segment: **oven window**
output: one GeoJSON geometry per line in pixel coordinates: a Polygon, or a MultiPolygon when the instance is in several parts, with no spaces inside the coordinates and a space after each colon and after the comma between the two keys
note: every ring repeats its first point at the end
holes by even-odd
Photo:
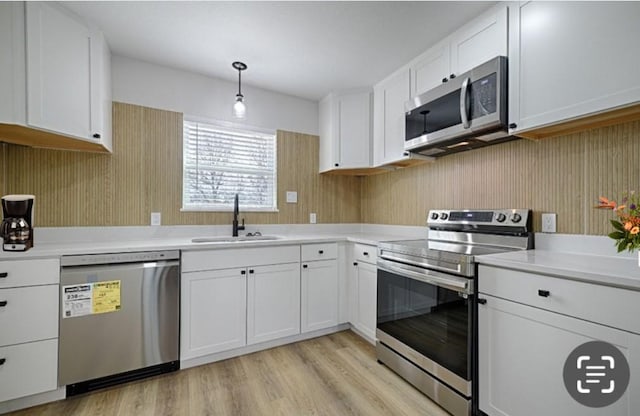
{"type": "Polygon", "coordinates": [[[463,378],[471,380],[469,355],[471,343],[470,309],[471,301],[460,296],[457,292],[387,272],[378,269],[377,328],[463,378]]]}

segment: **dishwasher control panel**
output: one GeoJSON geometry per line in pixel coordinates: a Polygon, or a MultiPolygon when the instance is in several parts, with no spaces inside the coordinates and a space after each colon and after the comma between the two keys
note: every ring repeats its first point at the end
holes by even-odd
{"type": "Polygon", "coordinates": [[[158,251],[140,252],[118,253],[95,254],[83,255],[76,255],[62,256],[61,261],[61,267],[107,264],[127,263],[138,262],[148,262],[170,260],[176,260],[180,258],[179,250],[170,250],[168,251],[158,251]]]}

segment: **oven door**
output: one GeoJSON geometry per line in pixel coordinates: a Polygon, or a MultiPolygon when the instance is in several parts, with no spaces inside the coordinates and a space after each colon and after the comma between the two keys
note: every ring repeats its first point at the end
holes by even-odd
{"type": "Polygon", "coordinates": [[[377,336],[380,341],[421,368],[467,397],[471,397],[472,362],[473,280],[391,261],[379,259],[377,265],[377,336]]]}

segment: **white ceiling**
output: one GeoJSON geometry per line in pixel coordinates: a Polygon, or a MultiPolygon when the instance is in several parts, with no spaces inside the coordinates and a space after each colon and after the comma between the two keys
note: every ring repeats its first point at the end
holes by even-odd
{"type": "Polygon", "coordinates": [[[232,81],[237,81],[237,72],[230,65],[237,60],[245,62],[249,68],[241,75],[245,84],[316,101],[334,90],[372,85],[496,2],[210,2],[145,2],[70,2],[64,3],[76,13],[94,22],[104,33],[111,47],[112,53],[232,81]]]}

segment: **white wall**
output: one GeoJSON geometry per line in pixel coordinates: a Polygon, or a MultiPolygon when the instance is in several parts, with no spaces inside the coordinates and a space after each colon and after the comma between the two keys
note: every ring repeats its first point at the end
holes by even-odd
{"type": "MultiPolygon", "coordinates": [[[[231,82],[198,74],[157,65],[134,59],[113,55],[112,60],[112,70],[113,100],[183,113],[188,115],[238,123],[231,115],[231,110],[237,91],[237,82],[231,82]]],[[[309,134],[318,135],[318,103],[304,99],[243,85],[242,90],[247,106],[247,118],[241,122],[250,126],[291,131],[309,134]]]]}

